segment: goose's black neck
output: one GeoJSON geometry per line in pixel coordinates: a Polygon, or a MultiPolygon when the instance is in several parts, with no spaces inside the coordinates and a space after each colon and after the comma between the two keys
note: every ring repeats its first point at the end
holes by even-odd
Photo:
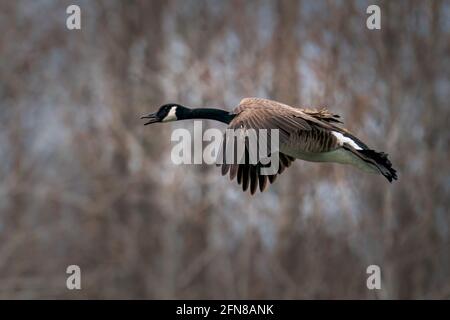
{"type": "Polygon", "coordinates": [[[177,119],[207,119],[219,121],[224,123],[229,124],[236,114],[230,114],[230,112],[224,110],[211,108],[193,108],[195,109],[182,108],[177,114],[177,119]]]}

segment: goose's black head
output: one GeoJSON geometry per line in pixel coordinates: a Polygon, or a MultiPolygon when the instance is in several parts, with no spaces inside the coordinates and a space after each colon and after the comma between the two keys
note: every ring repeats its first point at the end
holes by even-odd
{"type": "Polygon", "coordinates": [[[165,104],[161,106],[157,112],[148,114],[148,115],[141,116],[141,119],[149,119],[145,124],[146,125],[153,123],[160,122],[164,122],[175,121],[183,119],[186,119],[188,113],[189,113],[190,109],[178,104],[171,103],[165,104]]]}

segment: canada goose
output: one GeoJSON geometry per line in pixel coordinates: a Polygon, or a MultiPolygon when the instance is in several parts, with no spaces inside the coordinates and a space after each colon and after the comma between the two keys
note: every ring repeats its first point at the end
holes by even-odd
{"type": "MultiPolygon", "coordinates": [[[[335,123],[342,123],[337,115],[331,114],[326,109],[319,110],[299,109],[271,100],[259,98],[244,98],[232,112],[218,109],[200,108],[194,110],[178,104],[165,104],[155,113],[140,117],[148,120],[145,125],[158,122],[164,122],[188,119],[212,119],[228,124],[228,128],[235,130],[239,128],[248,129],[279,129],[279,169],[276,175],[261,175],[260,171],[262,167],[262,163],[252,164],[247,163],[239,164],[222,164],[222,174],[226,175],[229,171],[231,181],[237,176],[237,180],[245,192],[250,186],[250,191],[253,195],[259,186],[260,191],[264,191],[268,183],[273,183],[277,175],[282,173],[296,159],[317,162],[332,162],[352,165],[367,172],[380,173],[390,182],[397,179],[396,171],[392,166],[385,153],[374,151],[344,128],[338,127],[335,123]]],[[[249,153],[246,149],[246,158],[249,153]]]]}

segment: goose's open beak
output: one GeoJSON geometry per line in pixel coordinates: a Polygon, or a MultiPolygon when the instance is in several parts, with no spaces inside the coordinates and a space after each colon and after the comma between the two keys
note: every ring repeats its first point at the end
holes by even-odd
{"type": "Polygon", "coordinates": [[[143,119],[150,119],[145,123],[143,124],[146,125],[154,123],[159,122],[159,120],[157,116],[156,117],[156,113],[152,113],[150,114],[141,116],[140,118],[143,119]]]}

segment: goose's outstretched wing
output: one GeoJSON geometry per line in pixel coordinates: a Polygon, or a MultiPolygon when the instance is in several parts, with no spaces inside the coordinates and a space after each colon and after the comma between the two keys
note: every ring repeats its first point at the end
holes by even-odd
{"type": "MultiPolygon", "coordinates": [[[[287,109],[277,109],[272,106],[265,105],[264,99],[244,99],[234,111],[236,115],[234,119],[230,122],[228,129],[235,130],[245,130],[254,129],[259,138],[259,131],[265,128],[267,135],[267,142],[271,141],[271,129],[278,129],[280,144],[288,141],[292,133],[300,130],[311,131],[311,126],[300,117],[293,116],[292,111],[287,109]]],[[[229,171],[231,181],[237,177],[238,184],[242,185],[243,191],[249,189],[251,194],[255,193],[259,186],[260,192],[264,191],[268,184],[274,182],[277,176],[290,166],[295,159],[292,157],[281,152],[278,153],[278,170],[276,174],[270,175],[262,175],[261,169],[272,164],[262,164],[259,160],[257,164],[250,164],[250,153],[248,141],[246,140],[244,157],[239,164],[236,160],[231,164],[227,164],[224,158],[222,161],[222,175],[227,175],[229,171]]],[[[269,154],[272,152],[272,146],[268,143],[265,148],[269,154]]],[[[223,143],[223,152],[220,156],[225,156],[226,152],[226,143],[223,143]]]]}
{"type": "Polygon", "coordinates": [[[243,100],[240,104],[234,111],[236,115],[234,119],[230,122],[230,128],[235,129],[254,129],[258,131],[262,129],[267,129],[270,138],[270,129],[278,129],[279,137],[279,147],[288,146],[300,151],[313,153],[333,151],[341,146],[338,137],[335,133],[349,133],[345,130],[335,125],[335,123],[339,123],[339,116],[330,113],[324,109],[318,111],[316,110],[300,109],[291,107],[287,105],[266,99],[254,98],[248,98],[243,100]]]}

